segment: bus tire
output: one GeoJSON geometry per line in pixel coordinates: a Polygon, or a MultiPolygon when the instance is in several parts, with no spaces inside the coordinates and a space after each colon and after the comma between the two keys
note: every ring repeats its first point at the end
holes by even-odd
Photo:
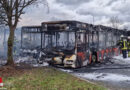
{"type": "Polygon", "coordinates": [[[80,56],[78,59],[77,57],[76,64],[76,68],[81,68],[82,66],[82,62],[80,56]]]}
{"type": "Polygon", "coordinates": [[[92,63],[96,63],[97,62],[97,58],[96,55],[92,55],[92,63]]]}

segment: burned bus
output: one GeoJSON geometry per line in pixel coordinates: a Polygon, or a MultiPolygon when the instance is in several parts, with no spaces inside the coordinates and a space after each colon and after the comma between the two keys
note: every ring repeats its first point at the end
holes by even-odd
{"type": "Polygon", "coordinates": [[[130,31],[128,31],[127,34],[127,36],[130,36],[130,31]]]}
{"type": "MultiPolygon", "coordinates": [[[[116,45],[118,40],[120,39],[120,35],[123,33],[125,34],[123,30],[118,30],[113,28],[107,27],[100,25],[94,25],[80,22],[76,21],[58,21],[54,22],[43,22],[40,28],[41,42],[41,48],[43,53],[44,54],[40,55],[39,61],[41,62],[44,60],[48,60],[49,63],[55,65],[61,65],[65,67],[77,68],[79,67],[86,66],[89,64],[93,64],[97,62],[101,62],[105,59],[107,58],[111,58],[115,55],[119,55],[119,49],[117,45],[116,45]]],[[[23,27],[25,32],[27,27],[23,27]]]]}

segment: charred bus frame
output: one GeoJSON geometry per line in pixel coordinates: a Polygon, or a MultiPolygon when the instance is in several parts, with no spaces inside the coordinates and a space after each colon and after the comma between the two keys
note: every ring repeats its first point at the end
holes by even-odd
{"type": "Polygon", "coordinates": [[[25,34],[29,34],[29,37],[30,39],[33,38],[32,34],[39,34],[39,35],[41,39],[40,42],[41,40],[41,45],[40,45],[42,49],[43,45],[43,33],[41,27],[42,26],[24,26],[23,28],[22,26],[21,33],[21,48],[26,48],[24,47],[23,46],[23,35],[25,34]]]}
{"type": "MultiPolygon", "coordinates": [[[[52,41],[55,42],[55,47],[59,46],[57,40],[58,42],[57,34],[61,32],[68,33],[67,41],[69,41],[69,33],[71,32],[75,33],[75,44],[74,49],[70,50],[68,50],[68,52],[74,51],[73,53],[66,53],[67,50],[63,50],[63,49],[59,51],[55,51],[57,55],[53,55],[51,58],[53,62],[51,63],[56,64],[61,64],[65,66],[63,67],[71,67],[73,68],[80,67],[97,62],[101,62],[106,58],[112,58],[114,54],[115,55],[119,55],[119,50],[118,46],[116,46],[117,41],[120,39],[120,35],[124,34],[125,36],[126,32],[124,30],[120,30],[109,27],[107,27],[100,25],[94,25],[80,22],[76,21],[58,21],[56,22],[44,22],[43,21],[42,26],[34,27],[36,26],[27,27],[23,27],[21,36],[22,38],[23,33],[41,33],[41,48],[46,48],[46,44],[45,39],[49,38],[51,38],[50,40],[48,39],[48,42],[51,41],[51,47],[52,45],[52,41]],[[79,36],[82,37],[82,44],[79,40],[78,42],[79,36]],[[55,41],[52,40],[53,36],[56,36],[55,41]],[[45,36],[48,35],[48,37],[45,36]],[[34,31],[31,30],[33,29],[34,31]]],[[[22,40],[21,41],[22,43],[22,40]]]]}

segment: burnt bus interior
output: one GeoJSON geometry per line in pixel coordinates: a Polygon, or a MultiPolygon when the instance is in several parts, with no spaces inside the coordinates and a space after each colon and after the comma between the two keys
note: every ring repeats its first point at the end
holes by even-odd
{"type": "MultiPolygon", "coordinates": [[[[42,23],[42,29],[44,33],[44,47],[46,51],[47,53],[48,51],[47,55],[48,55],[49,52],[49,56],[47,56],[45,57],[48,58],[50,57],[50,50],[51,52],[51,56],[53,52],[52,60],[53,58],[53,62],[51,63],[58,64],[63,64],[66,68],[67,64],[68,64],[72,66],[72,67],[76,67],[73,63],[74,60],[75,62],[76,56],[79,52],[83,52],[85,53],[88,49],[87,47],[89,43],[88,42],[88,30],[86,30],[86,24],[84,24],[80,22],[72,22],[66,21],[62,22],[48,23],[46,22],[42,23]]],[[[84,56],[82,59],[86,59],[84,56]]]]}
{"type": "Polygon", "coordinates": [[[41,49],[43,45],[42,41],[43,43],[43,32],[41,32],[41,26],[24,26],[26,27],[22,27],[21,36],[21,48],[27,49],[31,49],[38,48],[40,47],[41,49]]]}
{"type": "Polygon", "coordinates": [[[127,34],[127,36],[130,36],[130,31],[128,31],[127,34]]]}
{"type": "Polygon", "coordinates": [[[75,48],[76,44],[84,44],[84,46],[88,44],[88,43],[84,41],[86,41],[85,36],[87,36],[87,32],[86,28],[82,28],[76,27],[76,24],[78,23],[70,22],[64,22],[60,23],[56,22],[58,23],[43,23],[42,26],[45,27],[47,24],[47,28],[43,28],[42,28],[44,32],[44,48],[50,47],[49,48],[53,47],[51,48],[62,49],[60,48],[65,49],[71,49],[75,48]],[[76,42],[79,40],[81,42],[76,42]]]}
{"type": "Polygon", "coordinates": [[[66,67],[74,67],[72,68],[84,66],[89,63],[89,64],[96,61],[100,61],[100,59],[104,59],[104,57],[108,57],[109,56],[114,55],[114,48],[117,48],[117,45],[116,45],[119,40],[121,35],[123,34],[125,35],[126,33],[122,30],[115,29],[113,28],[107,27],[100,25],[94,25],[80,22],[76,21],[58,21],[54,22],[43,22],[41,26],[28,26],[22,27],[21,40],[21,47],[24,48],[42,48],[40,49],[47,53],[45,57],[44,55],[44,59],[49,57],[53,64],[61,64],[65,66],[66,67]],[[108,56],[106,55],[104,54],[108,54],[108,56]]]}

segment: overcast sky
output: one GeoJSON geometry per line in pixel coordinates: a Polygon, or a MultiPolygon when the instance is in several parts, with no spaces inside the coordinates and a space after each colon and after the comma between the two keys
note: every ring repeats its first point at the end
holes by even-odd
{"type": "Polygon", "coordinates": [[[111,26],[110,22],[110,18],[113,17],[118,17],[122,23],[121,23],[120,27],[122,28],[125,27],[129,27],[130,30],[130,0],[48,0],[49,10],[49,14],[46,6],[41,5],[37,8],[38,7],[34,7],[30,9],[26,10],[26,14],[22,15],[22,19],[20,21],[19,26],[21,26],[26,25],[24,26],[31,25],[39,25],[42,23],[40,22],[48,21],[65,20],[76,20],[88,23],[105,25],[107,26],[111,26]]]}

